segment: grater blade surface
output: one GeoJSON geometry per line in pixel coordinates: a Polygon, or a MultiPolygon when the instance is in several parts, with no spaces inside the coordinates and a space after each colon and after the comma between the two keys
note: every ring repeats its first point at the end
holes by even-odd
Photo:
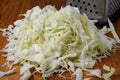
{"type": "Polygon", "coordinates": [[[119,9],[120,11],[120,7],[119,3],[120,5],[120,0],[67,0],[66,5],[72,5],[70,6],[78,7],[81,13],[86,13],[89,18],[92,19],[96,19],[101,21],[105,21],[109,18],[112,18],[116,13],[116,11],[117,13],[119,9]]]}

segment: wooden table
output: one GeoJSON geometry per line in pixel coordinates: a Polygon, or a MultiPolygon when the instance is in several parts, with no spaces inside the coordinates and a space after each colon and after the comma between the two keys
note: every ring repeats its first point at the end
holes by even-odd
{"type": "MultiPolygon", "coordinates": [[[[49,5],[54,5],[58,10],[60,7],[65,5],[66,0],[0,0],[0,28],[6,28],[9,24],[13,24],[14,21],[18,19],[20,19],[19,14],[25,13],[27,10],[32,8],[33,7],[39,5],[37,6],[44,7],[46,5],[51,4],[49,5]]],[[[120,49],[116,50],[113,54],[112,52],[111,57],[106,58],[108,59],[103,59],[102,62],[98,62],[95,66],[94,68],[98,68],[102,69],[103,64],[106,64],[115,68],[116,68],[116,70],[115,74],[111,77],[112,79],[113,80],[120,80],[120,49]]],[[[15,65],[16,69],[16,73],[0,78],[0,80],[7,80],[5,79],[12,80],[19,80],[20,76],[19,71],[20,65],[15,65]]],[[[7,70],[7,67],[2,67],[2,64],[6,61],[5,58],[2,57],[2,53],[0,51],[0,71],[7,70]]],[[[0,31],[0,49],[2,49],[5,45],[7,42],[5,38],[3,37],[2,36],[0,31]]],[[[115,27],[119,36],[120,36],[120,19],[118,19],[118,20],[114,22],[115,27]]],[[[49,80],[67,80],[67,79],[59,78],[56,74],[52,77],[46,79],[49,80]]],[[[43,80],[40,78],[40,74],[36,74],[29,79],[31,80],[43,80]]],[[[90,80],[101,80],[97,78],[95,78],[97,77],[92,77],[92,79],[90,80]]],[[[75,80],[75,77],[74,77],[70,79],[68,79],[68,80],[75,80]]],[[[65,73],[66,76],[70,75],[67,73],[65,73]]],[[[103,69],[102,71],[104,72],[103,69]]]]}

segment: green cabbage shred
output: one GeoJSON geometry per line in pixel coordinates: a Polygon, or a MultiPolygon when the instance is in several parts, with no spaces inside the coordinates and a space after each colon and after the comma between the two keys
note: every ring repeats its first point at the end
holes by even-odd
{"type": "MultiPolygon", "coordinates": [[[[54,7],[49,5],[42,9],[37,6],[27,11],[24,15],[23,13],[24,18],[20,20],[15,21],[13,25],[9,25],[8,28],[2,29],[0,29],[3,33],[4,34],[2,35],[7,37],[8,44],[7,42],[6,46],[0,51],[8,53],[6,55],[8,61],[12,61],[13,63],[9,65],[20,64],[22,65],[20,72],[21,72],[21,79],[19,80],[27,80],[33,73],[30,72],[30,68],[35,68],[36,71],[34,73],[36,72],[42,73],[43,78],[51,76],[53,73],[58,72],[61,74],[63,73],[65,69],[69,71],[73,74],[76,75],[76,80],[81,80],[84,78],[79,74],[83,74],[82,70],[89,68],[93,68],[98,59],[105,58],[103,57],[108,55],[108,51],[111,51],[116,45],[116,43],[120,41],[113,27],[113,25],[109,28],[105,27],[101,29],[97,29],[97,28],[92,21],[88,19],[87,15],[83,14],[80,14],[79,9],[74,7],[68,6],[65,7],[58,10],[54,7]],[[105,34],[109,32],[112,31],[113,35],[114,35],[115,39],[107,36],[105,34]]],[[[111,71],[110,75],[110,77],[112,73],[111,71]]],[[[111,24],[110,19],[109,22],[111,24]]],[[[108,75],[110,74],[106,74],[104,75],[108,75]]]]}

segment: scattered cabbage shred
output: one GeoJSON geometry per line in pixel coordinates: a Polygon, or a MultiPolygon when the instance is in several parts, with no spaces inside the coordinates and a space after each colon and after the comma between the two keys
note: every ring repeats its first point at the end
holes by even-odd
{"type": "MultiPolygon", "coordinates": [[[[26,12],[27,13],[22,15],[26,16],[22,19],[15,22],[14,21],[14,25],[9,25],[8,28],[2,29],[0,29],[3,33],[4,34],[2,35],[7,37],[8,44],[0,51],[8,53],[6,55],[8,61],[12,61],[13,62],[10,67],[11,68],[12,68],[14,64],[21,64],[22,66],[20,70],[21,77],[20,80],[25,80],[29,79],[31,75],[32,75],[36,72],[42,73],[43,78],[51,76],[54,72],[59,72],[60,74],[64,73],[65,69],[69,71],[73,74],[76,75],[76,80],[83,80],[83,74],[82,70],[84,70],[88,68],[93,68],[93,67],[97,61],[95,60],[100,60],[100,59],[105,57],[108,55],[108,51],[110,51],[115,47],[117,42],[119,43],[120,41],[119,37],[116,33],[112,24],[109,19],[110,28],[104,27],[101,29],[97,29],[93,22],[90,20],[88,18],[85,14],[80,14],[79,10],[75,7],[67,6],[58,10],[57,11],[55,7],[49,5],[42,9],[37,6],[26,12]],[[107,33],[111,31],[113,34],[114,38],[109,37],[105,35],[107,33]],[[30,71],[31,67],[32,68],[33,68],[37,71],[31,72],[30,71]]],[[[101,72],[100,70],[96,70],[89,73],[93,74],[91,75],[96,75],[97,77],[102,78],[101,76],[101,72]]],[[[107,80],[111,75],[116,70],[111,70],[113,71],[108,74],[104,74],[103,77],[107,80]]],[[[0,72],[1,73],[0,77],[5,74],[4,72],[0,72]]],[[[12,73],[13,73],[13,69],[12,71],[5,73],[7,74],[12,73]]],[[[89,79],[88,77],[87,80],[89,79]]]]}

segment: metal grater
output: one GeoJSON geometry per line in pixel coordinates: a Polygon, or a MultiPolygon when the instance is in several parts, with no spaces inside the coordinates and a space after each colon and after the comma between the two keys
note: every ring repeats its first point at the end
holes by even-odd
{"type": "Polygon", "coordinates": [[[117,13],[118,16],[119,14],[117,12],[119,12],[120,12],[120,0],[67,0],[66,4],[69,5],[76,7],[78,7],[81,13],[83,12],[87,14],[87,16],[91,19],[96,19],[103,22],[107,20],[109,18],[111,18],[112,19],[115,14],[116,16],[116,13],[117,13]]]}

